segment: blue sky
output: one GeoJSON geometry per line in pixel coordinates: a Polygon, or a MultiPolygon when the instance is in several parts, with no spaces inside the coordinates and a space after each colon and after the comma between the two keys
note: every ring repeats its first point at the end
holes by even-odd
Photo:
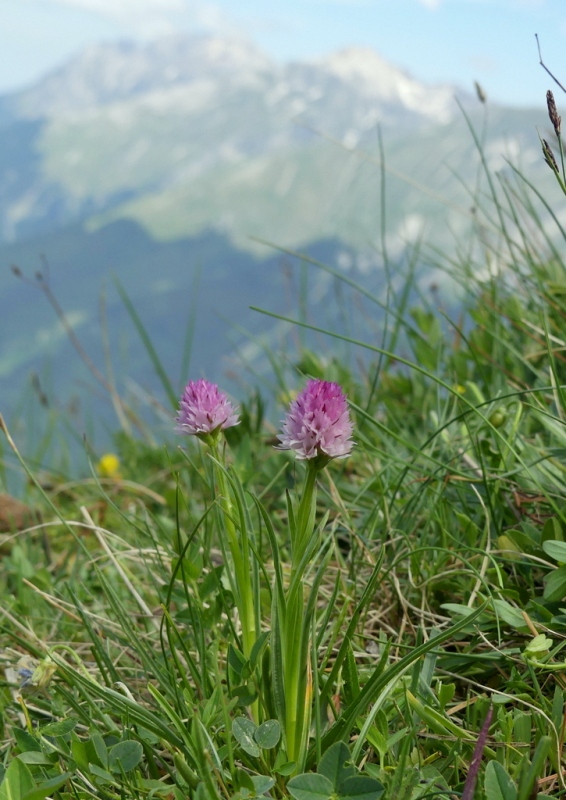
{"type": "Polygon", "coordinates": [[[538,63],[534,33],[539,34],[546,63],[565,84],[566,80],[566,0],[212,0],[6,0],[0,0],[0,91],[4,92],[27,85],[86,45],[97,41],[129,38],[144,39],[177,30],[203,30],[251,38],[277,60],[314,58],[339,48],[357,44],[370,45],[395,64],[401,66],[423,81],[456,83],[468,88],[478,79],[492,99],[514,105],[543,105],[545,90],[553,85],[538,63]]]}

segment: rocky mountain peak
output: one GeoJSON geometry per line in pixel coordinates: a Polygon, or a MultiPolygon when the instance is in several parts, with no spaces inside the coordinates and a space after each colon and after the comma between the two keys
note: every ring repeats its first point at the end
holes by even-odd
{"type": "Polygon", "coordinates": [[[405,73],[387,61],[378,53],[370,47],[357,46],[339,50],[319,60],[319,66],[343,80],[361,82],[373,93],[385,91],[391,86],[404,80],[411,80],[405,73]]]}
{"type": "Polygon", "coordinates": [[[369,47],[350,47],[336,52],[319,61],[319,66],[343,81],[355,86],[357,91],[382,103],[394,104],[407,111],[417,113],[436,122],[447,122],[454,114],[454,101],[455,87],[447,85],[433,86],[422,83],[384,59],[379,53],[369,47]]]}
{"type": "Polygon", "coordinates": [[[252,76],[273,70],[273,64],[255,45],[243,40],[208,36],[174,35],[143,43],[122,42],[104,43],[91,46],[61,67],[49,74],[36,85],[14,96],[13,100],[20,115],[28,119],[58,116],[67,112],[75,112],[129,99],[135,96],[188,83],[203,76],[225,79],[233,75],[252,76]]]}

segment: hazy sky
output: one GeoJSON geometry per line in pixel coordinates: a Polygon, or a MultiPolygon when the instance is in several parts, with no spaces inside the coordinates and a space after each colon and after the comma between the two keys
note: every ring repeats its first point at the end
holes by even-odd
{"type": "Polygon", "coordinates": [[[516,105],[540,105],[552,84],[539,65],[534,34],[539,33],[546,65],[566,84],[566,0],[215,0],[211,3],[204,0],[0,0],[0,93],[22,87],[69,58],[87,44],[103,40],[148,38],[173,31],[203,30],[249,37],[277,60],[306,59],[353,44],[371,45],[388,59],[426,82],[453,82],[469,88],[477,78],[492,99],[516,105]]]}

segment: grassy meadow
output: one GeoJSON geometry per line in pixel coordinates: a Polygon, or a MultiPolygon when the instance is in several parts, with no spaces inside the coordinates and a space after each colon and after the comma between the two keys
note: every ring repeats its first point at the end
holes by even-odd
{"type": "MultiPolygon", "coordinates": [[[[23,479],[25,505],[5,514],[0,543],[0,749],[0,800],[163,799],[225,800],[254,797],[357,800],[446,798],[514,800],[562,796],[566,791],[563,748],[566,734],[566,242],[560,209],[565,178],[560,136],[542,150],[557,179],[555,196],[544,196],[511,165],[497,176],[489,171],[477,136],[478,181],[469,193],[475,221],[470,236],[442,254],[415,247],[404,260],[405,284],[378,297],[337,273],[371,310],[386,316],[381,338],[362,341],[315,328],[325,354],[297,346],[296,352],[267,352],[273,369],[271,397],[253,387],[240,407],[240,424],[203,436],[177,436],[174,430],[179,397],[147,340],[148,366],[160,375],[159,428],[140,418],[105,377],[119,423],[111,454],[87,452],[91,471],[64,475],[53,466],[36,467],[41,447],[25,454],[5,418],[0,433],[0,488],[5,492],[14,471],[23,479]],[[281,419],[308,379],[338,383],[348,400],[355,445],[347,458],[301,460],[276,448],[278,428],[265,413],[268,401],[281,419]],[[444,273],[459,301],[456,318],[445,315],[440,294],[419,282],[417,263],[444,273]],[[170,416],[170,432],[164,440],[156,432],[170,416]]],[[[309,330],[306,314],[290,324],[309,330]]],[[[324,265],[306,261],[309,270],[331,270],[324,265]]]]}

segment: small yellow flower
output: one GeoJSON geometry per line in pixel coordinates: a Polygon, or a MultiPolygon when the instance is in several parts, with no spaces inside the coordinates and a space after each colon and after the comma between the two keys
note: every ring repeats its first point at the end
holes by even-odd
{"type": "Polygon", "coordinates": [[[119,478],[120,461],[116,455],[112,453],[107,453],[101,457],[97,465],[97,472],[101,477],[110,478],[119,478]]]}

